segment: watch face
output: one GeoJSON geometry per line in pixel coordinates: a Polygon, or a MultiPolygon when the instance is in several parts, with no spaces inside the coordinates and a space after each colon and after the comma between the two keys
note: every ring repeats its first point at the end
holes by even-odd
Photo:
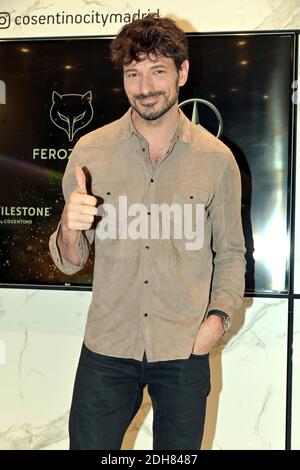
{"type": "Polygon", "coordinates": [[[223,318],[223,325],[226,332],[230,326],[231,323],[230,318],[231,317],[227,316],[223,318]]]}

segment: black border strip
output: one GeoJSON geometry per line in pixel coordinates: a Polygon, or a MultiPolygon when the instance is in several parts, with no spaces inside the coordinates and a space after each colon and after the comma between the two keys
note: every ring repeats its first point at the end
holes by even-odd
{"type": "MultiPolygon", "coordinates": [[[[288,297],[288,316],[287,339],[287,361],[286,384],[286,427],[285,450],[291,450],[292,444],[292,397],[293,375],[293,344],[294,322],[294,298],[300,298],[300,295],[295,295],[294,290],[294,279],[295,243],[296,204],[296,190],[297,140],[297,105],[296,105],[292,106],[290,119],[292,119],[291,160],[290,183],[289,181],[290,195],[290,257],[289,262],[290,274],[289,279],[290,293],[288,297]]],[[[294,55],[293,59],[294,63],[294,72],[293,81],[298,79],[298,68],[299,34],[296,34],[294,40],[294,55]]]]}
{"type": "MultiPolygon", "coordinates": [[[[262,30],[242,30],[220,31],[215,31],[199,32],[195,31],[191,32],[185,32],[186,36],[215,36],[238,35],[264,35],[271,34],[269,35],[277,34],[281,35],[292,34],[300,34],[300,28],[290,29],[286,29],[280,30],[276,29],[262,30]]],[[[69,39],[73,40],[76,39],[97,39],[114,38],[117,34],[99,34],[99,35],[67,36],[37,36],[31,37],[25,36],[0,38],[0,42],[3,41],[44,40],[69,39]]],[[[120,25],[120,29],[121,27],[124,25],[120,25]]]]}

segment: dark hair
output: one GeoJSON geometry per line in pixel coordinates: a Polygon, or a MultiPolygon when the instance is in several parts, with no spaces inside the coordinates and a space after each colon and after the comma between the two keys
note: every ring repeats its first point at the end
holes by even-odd
{"type": "Polygon", "coordinates": [[[179,70],[184,60],[188,58],[188,52],[187,39],[184,32],[176,24],[171,18],[158,18],[156,13],[151,13],[143,18],[135,20],[131,23],[124,26],[119,33],[111,43],[111,60],[116,66],[121,68],[134,60],[141,61],[140,54],[152,55],[162,55],[173,59],[177,70],[179,70]]]}

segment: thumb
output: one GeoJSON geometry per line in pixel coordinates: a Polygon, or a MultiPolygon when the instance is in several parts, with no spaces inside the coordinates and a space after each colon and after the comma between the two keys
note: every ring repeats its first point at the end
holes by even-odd
{"type": "Polygon", "coordinates": [[[83,170],[80,166],[77,165],[75,168],[75,176],[77,184],[77,191],[83,194],[87,194],[86,183],[86,178],[85,174],[83,170]]]}

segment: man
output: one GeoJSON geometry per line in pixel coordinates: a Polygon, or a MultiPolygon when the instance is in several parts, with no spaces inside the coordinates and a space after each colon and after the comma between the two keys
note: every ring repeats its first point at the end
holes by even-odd
{"type": "MultiPolygon", "coordinates": [[[[207,396],[210,390],[209,352],[228,327],[231,313],[241,305],[244,291],[245,249],[241,221],[241,194],[239,170],[231,151],[209,132],[191,123],[178,107],[178,92],[187,80],[189,67],[186,36],[171,19],[150,15],[125,26],[112,42],[112,59],[123,71],[124,87],[131,107],[123,117],[82,137],[74,147],[63,178],[63,190],[66,203],[58,228],[50,239],[50,250],[55,263],[64,273],[74,274],[86,264],[91,243],[95,240],[95,260],[92,298],[74,387],[69,426],[71,449],[120,449],[124,434],[143,401],[143,389],[147,384],[153,407],[153,449],[200,449],[203,432],[207,396]],[[169,237],[153,236],[151,231],[138,233],[137,225],[126,232],[127,223],[137,211],[137,202],[147,210],[138,220],[140,224],[149,225],[159,203],[176,209],[169,212],[169,237]],[[200,244],[191,248],[190,235],[174,236],[174,230],[179,228],[178,213],[184,207],[199,208],[198,221],[190,220],[193,233],[202,233],[200,244]],[[127,222],[121,207],[125,202],[128,209],[127,222]],[[108,217],[112,207],[116,210],[115,217],[108,217]],[[87,188],[87,175],[92,186],[87,188]],[[112,229],[111,220],[117,224],[112,229]]],[[[163,225],[163,218],[160,213],[158,220],[163,225]]]]}

